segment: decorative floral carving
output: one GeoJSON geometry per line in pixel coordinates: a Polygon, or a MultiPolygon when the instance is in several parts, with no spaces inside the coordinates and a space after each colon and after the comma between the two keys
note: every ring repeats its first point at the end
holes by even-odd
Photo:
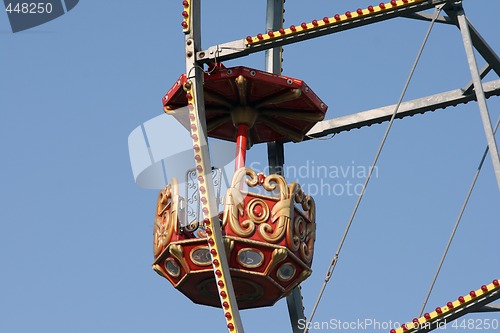
{"type": "Polygon", "coordinates": [[[290,200],[286,182],[282,176],[276,175],[271,175],[265,178],[263,174],[257,174],[252,170],[248,168],[241,168],[234,173],[231,186],[227,192],[223,223],[224,226],[228,224],[233,232],[240,237],[248,237],[254,233],[256,228],[256,224],[260,224],[259,228],[259,232],[262,238],[271,243],[277,243],[283,238],[290,215],[290,200]],[[269,215],[269,208],[265,201],[260,199],[254,199],[247,206],[252,209],[247,210],[248,219],[240,221],[240,217],[244,215],[244,200],[241,191],[243,179],[249,187],[262,186],[266,191],[271,192],[278,190],[280,198],[271,211],[271,216],[270,221],[267,219],[262,219],[258,212],[254,212],[253,208],[257,205],[263,210],[260,213],[265,216],[269,215]],[[274,229],[271,224],[263,222],[269,222],[275,224],[274,229]]]}
{"type": "Polygon", "coordinates": [[[251,178],[246,182],[250,187],[254,180],[256,185],[258,181],[255,172],[250,169],[240,168],[235,173],[232,180],[231,186],[227,191],[224,209],[223,226],[227,226],[228,222],[232,230],[240,237],[249,237],[255,230],[255,224],[249,220],[243,221],[240,225],[239,216],[242,216],[244,212],[244,203],[243,196],[240,190],[242,186],[242,181],[247,173],[251,178]]]}
{"type": "Polygon", "coordinates": [[[274,228],[268,223],[260,225],[259,230],[262,237],[267,241],[273,243],[279,242],[283,237],[285,235],[286,227],[289,223],[292,209],[290,197],[285,179],[279,175],[274,174],[266,177],[262,183],[263,188],[269,192],[273,192],[278,187],[280,199],[274,206],[271,212],[271,223],[275,224],[274,228]]]}
{"type": "Polygon", "coordinates": [[[223,222],[224,228],[228,225],[236,235],[244,238],[249,237],[257,230],[262,239],[270,243],[276,244],[283,240],[286,234],[287,245],[293,252],[298,252],[302,260],[309,264],[312,260],[315,237],[315,207],[313,199],[304,193],[296,182],[288,186],[285,179],[279,175],[270,175],[266,177],[261,173],[257,174],[253,170],[246,168],[241,168],[234,173],[231,186],[227,191],[223,222]],[[260,186],[265,190],[278,196],[271,210],[268,204],[269,200],[257,194],[252,194],[253,198],[245,205],[244,196],[241,191],[243,180],[249,188],[260,186]],[[295,214],[295,209],[301,212],[295,214]],[[246,213],[247,219],[242,218],[246,213]]]}
{"type": "Polygon", "coordinates": [[[169,184],[162,190],[160,192],[158,196],[157,207],[155,216],[154,229],[153,233],[154,237],[154,257],[157,258],[164,250],[171,240],[173,234],[177,232],[178,210],[178,183],[176,178],[172,178],[169,184]]]}
{"type": "Polygon", "coordinates": [[[271,261],[264,274],[268,275],[271,271],[273,271],[276,266],[287,258],[288,254],[286,250],[287,249],[275,249],[272,254],[272,256],[271,261]]]}
{"type": "Polygon", "coordinates": [[[303,259],[309,265],[312,261],[314,248],[314,244],[316,236],[315,211],[315,203],[312,197],[305,194],[300,187],[300,185],[294,182],[289,186],[290,194],[294,201],[294,203],[300,205],[297,209],[301,211],[306,217],[305,219],[301,214],[294,214],[293,223],[288,224],[287,233],[287,242],[289,247],[294,251],[299,251],[301,259],[303,259]]]}
{"type": "Polygon", "coordinates": [[[169,248],[169,253],[175,258],[176,258],[181,265],[184,269],[186,273],[190,273],[190,269],[185,257],[184,252],[184,250],[182,246],[178,244],[171,244],[169,248]]]}

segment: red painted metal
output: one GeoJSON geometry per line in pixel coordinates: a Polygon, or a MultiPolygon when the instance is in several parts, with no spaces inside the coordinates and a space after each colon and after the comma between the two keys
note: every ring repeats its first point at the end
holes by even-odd
{"type": "MultiPolygon", "coordinates": [[[[206,126],[209,136],[225,140],[236,142],[235,177],[227,194],[223,212],[218,212],[226,247],[228,263],[239,309],[255,308],[272,305],[287,294],[310,275],[315,235],[315,208],[313,199],[304,193],[296,183],[288,184],[282,176],[258,174],[245,167],[247,148],[254,144],[272,141],[301,141],[306,133],[319,121],[324,118],[327,107],[303,81],[292,78],[243,67],[226,68],[220,64],[213,67],[204,77],[204,93],[206,126]],[[250,188],[258,186],[265,194],[253,193],[250,188]],[[245,181],[249,189],[242,190],[242,185],[245,181]]],[[[155,260],[153,267],[157,273],[169,280],[172,285],[196,303],[217,307],[221,307],[217,286],[223,282],[214,278],[213,262],[216,277],[221,274],[220,263],[217,259],[211,261],[210,254],[217,255],[216,250],[208,247],[206,237],[212,235],[215,226],[205,219],[205,225],[194,230],[181,227],[178,204],[186,201],[179,192],[178,184],[175,180],[160,193],[155,221],[155,260]]],[[[183,90],[190,84],[183,74],[163,98],[163,104],[166,112],[191,104],[194,97],[183,90]]],[[[199,175],[199,193],[206,193],[205,183],[209,180],[199,175]]],[[[194,145],[195,159],[200,161],[199,146],[194,145]]],[[[223,290],[219,295],[225,299],[227,295],[223,290]]],[[[202,172],[202,167],[198,164],[197,171],[202,172]]],[[[205,205],[206,197],[199,200],[205,205]]],[[[207,208],[201,210],[206,214],[207,208]]]]}
{"type": "MultiPolygon", "coordinates": [[[[219,219],[222,223],[222,233],[227,249],[227,259],[239,309],[255,308],[273,305],[311,274],[311,270],[315,232],[314,202],[310,197],[304,194],[297,184],[289,186],[280,176],[256,174],[249,169],[245,169],[246,175],[243,179],[250,177],[255,180],[254,186],[265,190],[265,194],[236,190],[244,197],[238,209],[232,200],[226,202],[224,213],[220,213],[219,219]],[[273,181],[280,189],[280,196],[275,198],[269,185],[273,181]],[[248,229],[253,224],[253,230],[248,229]],[[254,256],[247,257],[248,253],[254,256]]],[[[176,198],[177,185],[170,185],[159,195],[154,232],[155,246],[155,261],[153,266],[156,272],[168,280],[171,284],[195,303],[217,307],[221,307],[212,262],[215,267],[215,275],[219,276],[220,264],[218,260],[211,261],[210,252],[215,253],[215,249],[210,249],[207,245],[207,236],[213,233],[214,222],[206,224],[204,229],[188,232],[180,226],[177,203],[185,201],[179,194],[176,198]]],[[[234,188],[227,193],[237,193],[234,188]]],[[[228,296],[220,293],[223,298],[228,296]]],[[[239,183],[233,181],[233,186],[239,183]]]]}
{"type": "Polygon", "coordinates": [[[245,124],[239,124],[237,129],[236,148],[236,155],[235,170],[238,170],[240,168],[245,167],[246,156],[247,144],[249,129],[247,125],[245,124]]]}
{"type": "MultiPolygon", "coordinates": [[[[204,79],[206,122],[208,130],[208,136],[224,140],[236,142],[237,130],[232,121],[231,114],[232,109],[238,107],[248,107],[254,109],[258,114],[255,124],[249,129],[248,140],[249,145],[274,141],[280,141],[285,142],[302,140],[303,136],[319,121],[323,119],[328,107],[313,91],[304,81],[286,76],[269,73],[245,67],[226,68],[220,66],[210,74],[206,73],[204,79]],[[242,102],[236,79],[242,76],[246,82],[246,90],[245,103],[242,102]],[[294,93],[298,94],[294,97],[286,98],[294,93]]],[[[165,111],[173,110],[189,105],[183,86],[187,81],[184,73],[164,96],[162,100],[165,111]]]]}

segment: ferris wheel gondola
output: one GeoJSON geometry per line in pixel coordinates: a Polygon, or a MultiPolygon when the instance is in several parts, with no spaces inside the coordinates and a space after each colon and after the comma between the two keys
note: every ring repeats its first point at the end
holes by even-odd
{"type": "MultiPolygon", "coordinates": [[[[199,44],[201,35],[200,24],[199,0],[184,0],[182,25],[186,46],[186,70],[163,98],[164,111],[176,119],[189,133],[194,154],[194,167],[185,171],[192,176],[193,183],[184,192],[174,176],[158,196],[154,232],[154,270],[195,303],[223,308],[229,332],[244,332],[238,310],[273,305],[277,300],[289,296],[293,330],[298,333],[297,320],[304,317],[302,306],[292,295],[311,273],[316,228],[314,200],[295,183],[289,183],[280,173],[265,175],[245,166],[246,152],[253,144],[266,143],[277,146],[290,141],[297,142],[352,128],[357,128],[399,118],[477,99],[480,103],[481,115],[500,188],[500,162],[479,73],[473,59],[472,43],[491,62],[491,66],[500,74],[500,60],[473,29],[471,38],[460,1],[436,0],[395,0],[351,12],[284,28],[282,24],[282,2],[268,1],[268,14],[280,11],[281,15],[269,15],[265,33],[202,50],[199,44]],[[281,75],[281,46],[396,17],[413,15],[419,19],[437,21],[438,17],[418,16],[419,12],[432,8],[446,11],[462,30],[475,90],[471,96],[447,96],[447,100],[425,100],[400,112],[401,99],[390,117],[390,113],[373,112],[344,119],[341,125],[323,120],[327,106],[303,81],[281,75]],[[235,166],[234,174],[224,193],[220,192],[220,181],[214,181],[219,171],[212,165],[208,137],[236,143],[235,166]],[[267,72],[245,67],[226,68],[220,62],[265,50],[273,50],[267,58],[267,72]],[[189,208],[189,188],[193,189],[197,208],[189,208]],[[203,64],[209,64],[210,71],[203,72],[203,64]]],[[[489,284],[395,329],[390,332],[426,332],[435,328],[444,320],[452,320],[478,309],[500,297],[500,285],[497,279],[489,284]]],[[[269,149],[274,170],[279,170],[282,151],[269,149]]],[[[500,95],[500,88],[493,87],[489,95],[500,95]]],[[[176,145],[174,137],[169,144],[176,145]]],[[[332,263],[338,259],[338,251],[332,263]]]]}

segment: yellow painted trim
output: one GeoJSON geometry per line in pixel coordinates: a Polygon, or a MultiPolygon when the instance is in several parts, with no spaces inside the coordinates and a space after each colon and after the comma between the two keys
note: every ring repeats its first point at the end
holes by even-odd
{"type": "MultiPolygon", "coordinates": [[[[213,244],[208,243],[208,247],[212,258],[212,264],[219,295],[221,300],[221,305],[226,301],[228,305],[227,309],[222,306],[224,312],[227,325],[230,332],[236,332],[236,324],[234,320],[234,315],[237,308],[237,304],[233,304],[228,296],[224,298],[220,295],[223,292],[229,295],[227,284],[228,278],[226,277],[222,268],[217,268],[213,263],[216,259],[219,263],[219,267],[227,263],[227,258],[220,257],[220,248],[225,246],[222,240],[220,245],[219,242],[212,232],[212,236],[207,233],[207,240],[211,239],[214,241],[213,244]],[[217,270],[221,272],[219,276],[215,274],[217,270]],[[233,330],[229,329],[229,325],[235,328],[233,330]],[[215,249],[215,254],[211,253],[215,249]],[[218,284],[222,281],[222,286],[218,284]]],[[[200,140],[202,134],[199,130],[200,123],[197,116],[195,93],[190,83],[188,89],[184,86],[186,94],[190,94],[192,99],[188,100],[188,104],[190,115],[190,125],[195,125],[191,127],[191,133],[193,142],[193,146],[198,145],[201,149],[197,152],[194,154],[200,156],[199,160],[195,160],[196,164],[196,168],[201,167],[202,169],[206,158],[203,154],[202,144],[200,140]]],[[[208,190],[205,193],[199,192],[202,208],[204,216],[210,219],[210,224],[209,228],[219,227],[218,223],[218,219],[212,219],[211,216],[218,216],[218,214],[212,214],[209,204],[208,190]]],[[[203,176],[203,171],[201,172],[197,171],[197,176],[203,176]]],[[[204,182],[208,181],[206,178],[204,182]]]]}
{"type": "Polygon", "coordinates": [[[260,39],[256,36],[253,36],[251,42],[245,39],[245,45],[252,45],[283,37],[302,33],[305,31],[312,31],[340,24],[345,22],[354,20],[360,17],[367,17],[382,12],[391,10],[395,8],[399,8],[421,2],[424,0],[407,0],[407,4],[401,0],[396,0],[396,6],[392,6],[391,2],[385,3],[385,10],[378,5],[373,7],[373,11],[370,11],[368,8],[362,9],[362,15],[358,14],[356,10],[350,12],[352,16],[348,18],[346,14],[339,14],[340,19],[336,21],[335,16],[328,17],[328,23],[326,23],[321,19],[317,20],[317,26],[313,25],[312,22],[306,23],[307,27],[306,29],[302,28],[301,24],[295,25],[296,31],[292,31],[290,28],[284,29],[284,34],[282,34],[278,31],[273,31],[273,38],[268,33],[262,34],[262,39],[260,39]]]}
{"type": "Polygon", "coordinates": [[[183,28],[183,32],[185,33],[189,33],[190,31],[190,26],[191,8],[191,0],[186,0],[188,4],[188,6],[187,7],[183,6],[183,13],[185,10],[188,14],[187,18],[183,16],[183,22],[186,22],[187,25],[186,28],[183,28]]]}
{"type": "MultiPolygon", "coordinates": [[[[449,312],[456,309],[465,307],[471,302],[487,294],[489,294],[496,290],[500,290],[500,286],[496,286],[491,282],[488,286],[487,284],[488,291],[484,292],[481,288],[475,291],[476,297],[473,298],[470,294],[463,296],[464,300],[464,303],[460,303],[458,299],[452,302],[453,307],[451,310],[447,305],[440,308],[442,312],[441,315],[435,311],[429,312],[430,317],[428,320],[424,317],[417,318],[420,325],[427,322],[431,322],[439,318],[445,316],[449,312]]],[[[413,322],[408,322],[404,324],[409,329],[405,330],[401,327],[395,329],[395,333],[409,333],[415,330],[413,322]]]]}

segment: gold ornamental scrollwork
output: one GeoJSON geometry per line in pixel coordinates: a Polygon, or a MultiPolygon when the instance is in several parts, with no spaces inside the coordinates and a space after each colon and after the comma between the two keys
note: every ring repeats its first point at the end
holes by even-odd
{"type": "Polygon", "coordinates": [[[184,250],[182,246],[178,244],[172,244],[169,248],[169,252],[181,265],[184,268],[185,272],[189,274],[190,272],[191,271],[184,255],[184,250]]]}
{"type": "Polygon", "coordinates": [[[277,243],[281,241],[286,233],[287,225],[290,220],[292,211],[291,204],[291,199],[287,184],[284,178],[279,175],[270,175],[266,177],[262,173],[258,174],[254,171],[248,168],[241,168],[235,172],[232,181],[231,186],[227,191],[224,213],[223,226],[229,225],[232,231],[237,235],[245,238],[251,236],[259,224],[258,231],[262,238],[268,242],[273,243],[277,243]],[[278,192],[279,199],[270,211],[267,203],[263,200],[259,198],[255,198],[249,201],[246,211],[249,218],[240,222],[240,217],[244,215],[245,210],[244,199],[241,189],[244,181],[249,188],[261,185],[267,192],[278,192]],[[252,208],[259,205],[262,210],[261,215],[257,215],[252,208]]]}
{"type": "Polygon", "coordinates": [[[300,205],[300,209],[306,217],[305,219],[301,214],[296,214],[293,219],[293,222],[288,225],[287,232],[287,242],[289,247],[294,251],[298,251],[301,258],[308,264],[312,263],[313,253],[313,249],[316,236],[315,211],[315,204],[313,199],[311,196],[304,194],[298,183],[292,183],[290,186],[290,195],[293,199],[294,203],[300,205]]]}
{"type": "Polygon", "coordinates": [[[228,238],[224,238],[224,244],[227,257],[230,258],[232,252],[234,248],[235,242],[234,244],[234,240],[228,238]]]}
{"type": "Polygon", "coordinates": [[[229,225],[233,232],[240,237],[249,237],[255,230],[255,225],[251,220],[246,220],[240,223],[239,219],[244,213],[244,202],[243,195],[240,190],[242,187],[242,183],[246,175],[250,175],[250,182],[248,179],[246,184],[252,184],[254,179],[256,185],[258,181],[257,174],[249,168],[239,168],[234,175],[231,184],[227,191],[224,209],[223,226],[229,225]]]}
{"type": "Polygon", "coordinates": [[[165,188],[161,190],[158,196],[156,212],[155,217],[153,234],[154,238],[154,243],[153,250],[155,258],[159,256],[170,242],[171,239],[174,232],[177,232],[178,204],[178,183],[176,178],[172,178],[169,184],[165,188]]]}
{"type": "Polygon", "coordinates": [[[285,260],[288,256],[287,250],[283,248],[279,248],[281,249],[275,249],[272,254],[271,260],[268,267],[266,269],[264,273],[265,275],[269,275],[269,273],[275,269],[277,265],[285,260]]]}
{"type": "Polygon", "coordinates": [[[165,278],[167,278],[167,277],[162,270],[160,265],[156,264],[154,264],[153,263],[152,268],[156,273],[165,278]]]}
{"type": "Polygon", "coordinates": [[[276,243],[282,240],[284,236],[289,223],[293,207],[291,207],[291,202],[286,181],[282,176],[274,174],[272,175],[266,176],[262,185],[265,190],[272,192],[278,190],[280,199],[274,206],[271,212],[271,219],[270,223],[275,224],[274,228],[269,224],[260,224],[259,231],[262,237],[267,241],[271,243],[276,243]]]}
{"type": "Polygon", "coordinates": [[[314,250],[314,243],[316,239],[316,234],[315,211],[315,203],[311,196],[306,196],[303,202],[303,208],[308,210],[309,216],[309,223],[306,224],[305,238],[301,245],[300,253],[303,259],[308,263],[312,261],[314,250]]]}
{"type": "Polygon", "coordinates": [[[268,221],[270,215],[270,211],[269,207],[265,201],[259,198],[254,198],[248,202],[246,209],[247,213],[247,215],[250,219],[252,221],[256,224],[260,224],[268,221]],[[259,213],[256,212],[256,208],[260,208],[261,209],[259,213]]]}

